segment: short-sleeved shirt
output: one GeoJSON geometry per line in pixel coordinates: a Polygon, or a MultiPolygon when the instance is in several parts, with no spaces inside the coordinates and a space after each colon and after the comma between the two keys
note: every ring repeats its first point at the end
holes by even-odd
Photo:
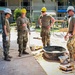
{"type": "Polygon", "coordinates": [[[5,34],[4,26],[6,26],[6,30],[9,34],[10,33],[10,29],[9,20],[7,18],[3,18],[2,24],[3,34],[5,34]]]}
{"type": "Polygon", "coordinates": [[[24,27],[21,25],[25,23],[28,24],[29,24],[29,19],[27,17],[21,18],[23,17],[19,17],[17,20],[17,26],[18,30],[28,30],[27,25],[24,27]]]}
{"type": "Polygon", "coordinates": [[[75,16],[74,14],[71,18],[70,16],[69,25],[69,33],[71,33],[72,34],[75,22],[75,16]]]}
{"type": "Polygon", "coordinates": [[[50,15],[46,15],[48,14],[42,16],[42,14],[40,17],[42,25],[42,26],[46,26],[50,25],[50,19],[53,17],[50,15]]]}

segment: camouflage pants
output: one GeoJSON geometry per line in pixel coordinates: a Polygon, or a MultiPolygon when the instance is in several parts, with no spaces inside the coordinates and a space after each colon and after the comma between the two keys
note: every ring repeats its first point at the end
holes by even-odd
{"type": "Polygon", "coordinates": [[[18,32],[18,37],[17,41],[19,49],[18,51],[21,53],[22,52],[26,50],[26,48],[28,40],[28,32],[26,31],[22,32],[18,32]]]}
{"type": "Polygon", "coordinates": [[[41,33],[42,34],[40,34],[42,38],[42,42],[44,47],[46,46],[50,46],[50,30],[46,29],[47,28],[42,28],[41,33]]]}
{"type": "Polygon", "coordinates": [[[10,35],[8,36],[9,38],[8,40],[6,40],[6,36],[4,35],[2,35],[3,41],[3,51],[4,49],[3,53],[5,57],[8,56],[9,53],[10,41],[10,35]]]}
{"type": "Polygon", "coordinates": [[[73,37],[69,38],[68,42],[67,43],[67,47],[68,49],[70,54],[70,58],[71,60],[75,60],[75,34],[73,37]]]}

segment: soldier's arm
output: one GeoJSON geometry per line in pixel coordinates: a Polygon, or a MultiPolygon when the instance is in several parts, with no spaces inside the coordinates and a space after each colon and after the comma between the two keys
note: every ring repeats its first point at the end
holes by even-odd
{"type": "Polygon", "coordinates": [[[30,22],[28,18],[28,20],[27,27],[30,33],[30,22]]]}
{"type": "MultiPolygon", "coordinates": [[[[65,40],[67,37],[67,36],[72,37],[74,34],[75,36],[75,18],[72,18],[72,21],[73,25],[74,25],[72,34],[69,33],[69,30],[65,36],[65,40]]],[[[70,31],[70,26],[69,29],[70,31]]]]}
{"type": "Polygon", "coordinates": [[[3,24],[4,31],[6,36],[8,36],[8,33],[6,29],[6,21],[4,19],[3,24]]]}
{"type": "Polygon", "coordinates": [[[30,32],[30,23],[29,24],[28,22],[27,27],[30,32]]]}
{"type": "Polygon", "coordinates": [[[4,25],[4,31],[6,36],[8,36],[9,35],[6,29],[6,25],[4,25]]]}
{"type": "Polygon", "coordinates": [[[74,23],[73,34],[74,36],[75,34],[75,25],[74,23]]]}
{"type": "Polygon", "coordinates": [[[17,26],[17,30],[18,30],[18,26],[22,25],[21,24],[20,22],[20,18],[17,18],[16,22],[17,26]]]}
{"type": "Polygon", "coordinates": [[[41,19],[39,17],[38,22],[40,25],[41,26],[42,26],[41,19]]]}
{"type": "Polygon", "coordinates": [[[74,24],[73,33],[71,34],[75,35],[75,17],[73,21],[74,24]]]}
{"type": "Polygon", "coordinates": [[[41,15],[38,19],[38,22],[41,27],[42,25],[41,20],[42,16],[41,15]]]}
{"type": "Polygon", "coordinates": [[[66,35],[64,37],[65,40],[67,40],[67,37],[69,33],[69,31],[67,31],[66,35]]]}
{"type": "Polygon", "coordinates": [[[51,22],[50,26],[52,27],[54,25],[55,21],[55,20],[52,16],[51,18],[51,22]]]}
{"type": "Polygon", "coordinates": [[[18,17],[16,22],[18,27],[19,25],[20,27],[21,23],[20,17],[18,17]]]}

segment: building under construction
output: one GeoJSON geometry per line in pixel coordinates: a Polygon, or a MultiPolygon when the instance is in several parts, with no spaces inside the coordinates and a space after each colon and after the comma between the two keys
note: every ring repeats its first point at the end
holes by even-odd
{"type": "MultiPolygon", "coordinates": [[[[40,11],[43,6],[45,6],[47,9],[48,10],[47,13],[52,15],[56,15],[56,17],[64,17],[66,13],[66,10],[69,5],[73,5],[74,6],[75,5],[75,1],[73,0],[0,0],[0,24],[1,22],[1,16],[3,12],[4,9],[8,7],[9,8],[13,11],[12,12],[17,8],[26,8],[29,13],[30,11],[30,16],[32,16],[32,20],[34,20],[39,14],[40,16],[40,11]]],[[[11,20],[13,21],[13,15],[11,20]]]]}

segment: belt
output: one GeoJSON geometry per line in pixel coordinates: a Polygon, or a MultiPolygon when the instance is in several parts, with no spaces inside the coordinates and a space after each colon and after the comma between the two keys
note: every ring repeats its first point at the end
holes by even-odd
{"type": "Polygon", "coordinates": [[[20,32],[25,32],[27,30],[17,30],[20,32]]]}
{"type": "Polygon", "coordinates": [[[42,26],[42,28],[46,28],[46,29],[50,28],[49,24],[48,26],[42,26]]]}

